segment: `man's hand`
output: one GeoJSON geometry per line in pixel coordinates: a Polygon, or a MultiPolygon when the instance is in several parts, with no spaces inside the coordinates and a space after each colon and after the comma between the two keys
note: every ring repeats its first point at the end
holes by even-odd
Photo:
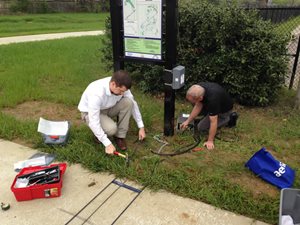
{"type": "Polygon", "coordinates": [[[105,146],[105,151],[106,153],[111,155],[112,154],[116,151],[116,149],[113,144],[108,145],[106,148],[105,146]]]}
{"type": "Polygon", "coordinates": [[[204,146],[208,149],[210,150],[214,149],[214,142],[212,141],[207,141],[202,145],[204,146]]]}
{"type": "Polygon", "coordinates": [[[184,130],[188,128],[189,122],[187,120],[183,122],[180,126],[180,130],[184,130]]]}
{"type": "Polygon", "coordinates": [[[146,137],[145,130],[143,127],[139,129],[139,134],[138,135],[139,141],[141,141],[146,137]]]}

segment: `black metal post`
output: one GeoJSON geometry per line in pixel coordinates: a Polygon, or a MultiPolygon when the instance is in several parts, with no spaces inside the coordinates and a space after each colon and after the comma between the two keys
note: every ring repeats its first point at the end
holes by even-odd
{"type": "Polygon", "coordinates": [[[120,69],[124,70],[124,62],[123,58],[120,57],[125,55],[124,54],[124,50],[123,35],[122,6],[122,0],[110,0],[110,13],[111,23],[112,39],[113,53],[114,71],[120,70],[120,69]]]}
{"type": "Polygon", "coordinates": [[[298,38],[298,43],[297,50],[295,56],[295,58],[293,67],[292,74],[290,82],[289,89],[292,89],[293,87],[293,85],[295,77],[297,67],[298,63],[300,48],[300,35],[298,38]]]}
{"type": "MultiPolygon", "coordinates": [[[[165,28],[166,32],[165,33],[166,52],[165,53],[165,71],[164,76],[165,90],[164,113],[164,135],[169,136],[174,135],[174,124],[175,102],[175,90],[173,90],[171,85],[173,80],[172,69],[176,66],[177,48],[177,24],[178,4],[178,0],[163,0],[166,7],[166,15],[165,19],[166,23],[165,28]]],[[[111,29],[112,31],[113,58],[114,64],[114,71],[124,69],[124,41],[123,43],[124,36],[122,12],[122,0],[110,0],[111,29]]]]}
{"type": "Polygon", "coordinates": [[[176,63],[177,49],[177,24],[178,4],[178,0],[166,0],[166,37],[165,41],[166,45],[165,64],[165,72],[164,76],[165,88],[164,113],[164,135],[170,136],[174,135],[174,123],[175,101],[175,90],[170,86],[172,82],[172,74],[171,70],[175,67],[176,63]]]}

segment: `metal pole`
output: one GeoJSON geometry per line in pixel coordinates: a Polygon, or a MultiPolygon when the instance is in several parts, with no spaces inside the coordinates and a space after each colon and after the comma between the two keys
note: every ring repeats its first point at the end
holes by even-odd
{"type": "Polygon", "coordinates": [[[295,75],[298,63],[299,56],[300,46],[300,35],[298,38],[298,43],[297,50],[295,55],[295,59],[293,67],[292,74],[290,82],[289,89],[292,89],[293,88],[294,78],[295,80],[295,75]]]}
{"type": "Polygon", "coordinates": [[[122,20],[122,0],[110,0],[110,8],[111,28],[112,36],[113,56],[113,63],[114,71],[120,70],[120,69],[124,70],[124,63],[123,58],[120,57],[125,55],[123,50],[124,48],[123,39],[123,34],[122,30],[123,25],[122,20]]]}
{"type": "Polygon", "coordinates": [[[174,123],[175,101],[175,92],[170,85],[172,82],[172,74],[170,71],[175,67],[176,63],[177,50],[176,46],[177,42],[177,18],[178,4],[178,0],[166,0],[166,45],[165,68],[164,78],[165,88],[164,112],[164,135],[170,136],[174,135],[174,123]]]}

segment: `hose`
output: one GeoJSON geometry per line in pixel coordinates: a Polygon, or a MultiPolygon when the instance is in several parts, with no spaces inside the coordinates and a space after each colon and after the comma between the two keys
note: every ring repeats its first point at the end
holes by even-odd
{"type": "Polygon", "coordinates": [[[200,135],[194,134],[193,137],[195,141],[194,143],[188,144],[188,145],[178,149],[171,153],[162,153],[161,151],[165,146],[169,144],[169,143],[160,139],[160,135],[155,135],[153,138],[159,142],[163,144],[158,150],[158,151],[151,150],[152,153],[162,156],[173,156],[183,154],[188,152],[193,149],[197,146],[198,146],[201,141],[200,135]]]}

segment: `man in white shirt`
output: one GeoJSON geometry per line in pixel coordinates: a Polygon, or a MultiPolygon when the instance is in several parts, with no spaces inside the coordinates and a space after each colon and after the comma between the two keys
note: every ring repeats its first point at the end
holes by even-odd
{"type": "Polygon", "coordinates": [[[112,77],[108,77],[94,81],[95,82],[90,83],[83,93],[80,101],[78,107],[83,119],[91,129],[95,136],[105,147],[105,152],[108,154],[113,154],[116,149],[109,138],[113,136],[118,147],[122,150],[126,150],[127,148],[125,140],[127,132],[129,128],[129,123],[131,115],[132,115],[139,129],[138,139],[143,140],[146,136],[144,126],[139,108],[130,90],[132,82],[129,75],[126,71],[120,70],[114,73],[112,77]],[[118,119],[117,124],[112,118],[117,117],[118,119]]]}

